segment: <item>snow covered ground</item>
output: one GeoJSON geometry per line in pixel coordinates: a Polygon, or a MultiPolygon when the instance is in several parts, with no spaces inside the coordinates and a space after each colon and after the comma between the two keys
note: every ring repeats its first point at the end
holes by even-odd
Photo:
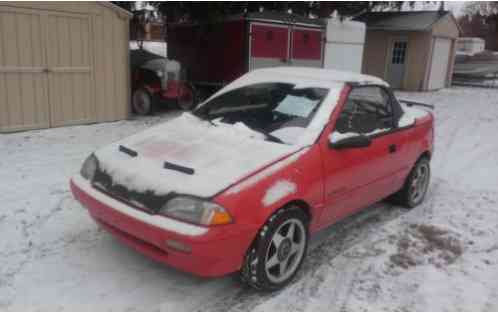
{"type": "Polygon", "coordinates": [[[122,245],[105,232],[100,231],[84,210],[72,197],[68,188],[68,178],[78,170],[85,157],[97,148],[170,118],[177,113],[106,124],[73,127],[0,135],[0,310],[287,310],[498,310],[498,91],[487,89],[454,88],[428,93],[398,93],[404,98],[436,105],[436,151],[432,163],[433,174],[428,197],[423,205],[410,211],[383,203],[379,203],[325,231],[315,241],[301,272],[295,281],[284,290],[270,294],[262,294],[241,286],[233,276],[217,279],[201,279],[158,264],[122,245]]]}

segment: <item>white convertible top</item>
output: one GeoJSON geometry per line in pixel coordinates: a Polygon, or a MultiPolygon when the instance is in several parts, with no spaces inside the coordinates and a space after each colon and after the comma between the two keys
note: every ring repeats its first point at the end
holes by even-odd
{"type": "Polygon", "coordinates": [[[295,84],[297,88],[314,87],[318,87],[330,89],[342,88],[345,83],[350,83],[362,85],[369,84],[373,84],[385,86],[389,86],[388,83],[377,77],[352,72],[327,69],[304,67],[275,67],[271,68],[267,68],[254,70],[244,75],[226,86],[210,97],[209,100],[223,93],[245,86],[253,84],[261,83],[278,82],[295,84]]]}
{"type": "Polygon", "coordinates": [[[359,84],[374,84],[388,86],[386,82],[379,78],[374,76],[367,75],[346,71],[328,69],[305,67],[276,67],[272,68],[268,68],[255,70],[250,73],[257,77],[274,74],[287,77],[302,78],[334,83],[340,82],[344,83],[347,82],[359,84]]]}

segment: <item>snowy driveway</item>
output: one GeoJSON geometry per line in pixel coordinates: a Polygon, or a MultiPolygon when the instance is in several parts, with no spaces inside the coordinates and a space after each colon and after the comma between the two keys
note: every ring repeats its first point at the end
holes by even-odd
{"type": "Polygon", "coordinates": [[[316,240],[301,273],[293,283],[282,291],[272,294],[261,294],[240,286],[234,277],[206,280],[176,271],[154,262],[122,245],[105,232],[101,232],[83,209],[72,197],[68,189],[68,178],[78,170],[85,157],[95,149],[171,117],[171,115],[113,123],[27,132],[0,136],[0,310],[437,310],[498,310],[498,90],[455,88],[432,93],[400,93],[404,98],[436,105],[436,151],[432,163],[433,175],[428,197],[423,205],[410,212],[381,202],[329,229],[316,240]]]}

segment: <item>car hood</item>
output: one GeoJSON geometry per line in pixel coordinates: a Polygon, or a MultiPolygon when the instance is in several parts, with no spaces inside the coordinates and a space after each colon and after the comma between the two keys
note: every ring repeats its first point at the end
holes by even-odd
{"type": "Polygon", "coordinates": [[[231,125],[220,123],[215,126],[188,113],[184,113],[179,117],[113,144],[97,151],[95,155],[99,161],[99,169],[111,177],[113,185],[120,185],[131,191],[142,192],[152,192],[156,195],[165,195],[170,193],[187,194],[202,197],[210,197],[216,194],[257,170],[297,151],[301,147],[265,141],[263,135],[248,128],[242,124],[231,125]],[[182,167],[193,169],[194,173],[190,175],[180,170],[164,168],[165,162],[182,167]]]}

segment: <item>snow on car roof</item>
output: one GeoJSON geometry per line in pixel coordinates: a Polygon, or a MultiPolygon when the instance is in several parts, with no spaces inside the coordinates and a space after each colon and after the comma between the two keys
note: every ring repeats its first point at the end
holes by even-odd
{"type": "Polygon", "coordinates": [[[345,83],[368,84],[376,84],[388,86],[386,82],[379,78],[374,76],[367,75],[346,71],[328,69],[304,67],[276,67],[274,68],[266,68],[253,71],[256,75],[264,75],[267,73],[271,73],[289,76],[289,77],[302,78],[334,83],[341,82],[345,83]]]}
{"type": "Polygon", "coordinates": [[[252,84],[268,82],[279,82],[296,84],[299,87],[319,87],[331,89],[335,88],[342,87],[344,83],[365,84],[374,84],[388,86],[386,82],[379,78],[372,76],[352,72],[318,68],[300,67],[274,67],[254,70],[244,75],[225,87],[213,96],[235,89],[252,84]]]}
{"type": "Polygon", "coordinates": [[[300,67],[275,67],[271,68],[256,69],[250,72],[237,79],[220,90],[210,97],[207,101],[229,91],[253,84],[261,83],[278,82],[295,84],[297,88],[314,87],[332,89],[341,89],[345,83],[362,84],[373,84],[389,86],[386,82],[379,78],[372,76],[352,72],[318,68],[300,67]]]}

